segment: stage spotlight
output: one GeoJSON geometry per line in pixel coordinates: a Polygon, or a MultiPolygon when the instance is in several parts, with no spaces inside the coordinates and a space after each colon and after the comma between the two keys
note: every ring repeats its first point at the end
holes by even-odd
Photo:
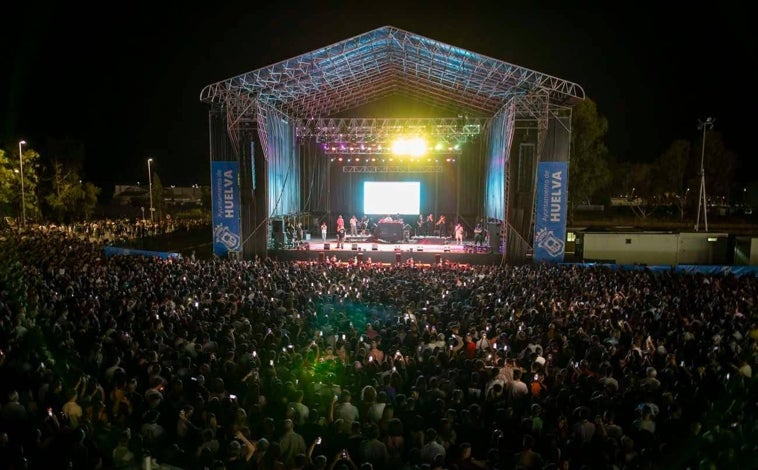
{"type": "Polygon", "coordinates": [[[406,155],[414,157],[423,156],[427,150],[427,142],[421,137],[411,137],[413,138],[397,137],[392,144],[392,153],[399,156],[402,155],[406,155]]]}

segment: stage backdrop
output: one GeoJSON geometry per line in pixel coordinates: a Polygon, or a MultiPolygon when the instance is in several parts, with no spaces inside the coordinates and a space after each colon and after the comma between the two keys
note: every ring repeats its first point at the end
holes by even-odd
{"type": "Polygon", "coordinates": [[[211,166],[212,215],[213,231],[213,251],[216,256],[225,256],[231,253],[237,253],[241,251],[240,212],[239,167],[238,161],[212,161],[211,166]]]}
{"type": "Polygon", "coordinates": [[[565,250],[567,202],[568,162],[540,162],[538,167],[537,184],[537,200],[534,247],[534,261],[543,261],[562,262],[565,250]]]}

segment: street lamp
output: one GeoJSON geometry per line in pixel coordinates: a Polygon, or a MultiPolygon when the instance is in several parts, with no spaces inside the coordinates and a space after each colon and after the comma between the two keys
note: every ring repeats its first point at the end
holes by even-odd
{"type": "Polygon", "coordinates": [[[707,201],[705,184],[704,161],[705,146],[706,132],[708,129],[713,127],[714,119],[715,118],[709,117],[704,121],[699,120],[698,129],[703,131],[702,140],[700,171],[700,189],[699,193],[697,218],[695,226],[695,231],[699,231],[700,216],[702,207],[705,231],[708,232],[707,211],[707,201]]]}
{"type": "Polygon", "coordinates": [[[21,224],[25,228],[26,217],[25,204],[24,176],[23,167],[22,146],[26,144],[26,140],[20,140],[18,144],[19,146],[19,152],[20,172],[21,194],[22,219],[21,224]]]}
{"type": "Polygon", "coordinates": [[[154,222],[154,209],[153,204],[152,183],[152,179],[151,164],[154,160],[150,157],[147,161],[149,181],[149,187],[150,207],[151,223],[154,222]]]}

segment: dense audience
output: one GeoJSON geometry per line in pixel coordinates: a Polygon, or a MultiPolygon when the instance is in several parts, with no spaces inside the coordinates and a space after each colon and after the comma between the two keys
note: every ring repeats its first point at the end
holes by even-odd
{"type": "Polygon", "coordinates": [[[753,277],[690,275],[567,265],[473,266],[450,264],[427,266],[182,259],[104,256],[101,243],[58,230],[2,234],[0,262],[0,468],[341,470],[614,469],[750,469],[758,462],[756,388],[752,373],[758,351],[757,282],[753,277]]]}
{"type": "Polygon", "coordinates": [[[58,232],[99,243],[112,244],[126,243],[145,238],[159,236],[171,233],[187,232],[195,228],[208,226],[210,222],[207,218],[201,217],[183,218],[177,219],[167,216],[158,220],[153,221],[142,218],[115,218],[101,219],[84,222],[75,222],[67,224],[31,224],[27,226],[27,231],[52,232],[58,232]]]}

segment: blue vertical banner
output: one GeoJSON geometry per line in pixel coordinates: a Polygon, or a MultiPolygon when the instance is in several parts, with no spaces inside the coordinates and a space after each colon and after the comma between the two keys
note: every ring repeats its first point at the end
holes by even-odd
{"type": "Polygon", "coordinates": [[[211,174],[213,241],[213,250],[215,255],[222,256],[241,251],[240,210],[239,165],[238,161],[212,161],[211,168],[211,174]]]}
{"type": "Polygon", "coordinates": [[[533,256],[535,261],[544,261],[563,262],[565,250],[567,203],[568,168],[567,162],[540,162],[538,167],[537,198],[534,247],[533,256]]]}

